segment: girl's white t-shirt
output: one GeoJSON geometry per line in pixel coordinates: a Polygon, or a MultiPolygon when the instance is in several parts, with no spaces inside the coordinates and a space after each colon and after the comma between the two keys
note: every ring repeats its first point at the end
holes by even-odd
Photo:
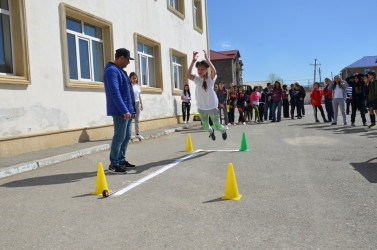
{"type": "Polygon", "coordinates": [[[190,96],[188,92],[187,91],[185,96],[184,91],[182,91],[181,96],[185,98],[181,101],[184,102],[190,102],[190,100],[188,99],[190,96]]]}
{"type": "Polygon", "coordinates": [[[332,91],[334,91],[333,94],[333,98],[344,98],[343,93],[343,89],[339,86],[335,85],[335,89],[332,91]]]}
{"type": "Polygon", "coordinates": [[[137,84],[132,84],[132,90],[133,88],[135,102],[138,102],[139,100],[139,96],[141,92],[141,89],[139,85],[137,84]]]}
{"type": "Polygon", "coordinates": [[[209,75],[206,79],[205,78],[207,85],[207,91],[204,90],[203,85],[203,81],[204,79],[199,77],[198,75],[195,75],[194,82],[196,86],[195,93],[195,97],[197,105],[198,108],[202,110],[210,110],[214,109],[218,107],[218,99],[216,94],[213,88],[217,78],[216,74],[214,78],[213,81],[209,75]]]}

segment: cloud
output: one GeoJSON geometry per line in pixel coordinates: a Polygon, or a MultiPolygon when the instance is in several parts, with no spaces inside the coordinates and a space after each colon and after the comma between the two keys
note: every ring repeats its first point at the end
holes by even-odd
{"type": "Polygon", "coordinates": [[[229,41],[224,41],[221,46],[223,47],[221,48],[228,48],[232,47],[231,42],[229,41]]]}

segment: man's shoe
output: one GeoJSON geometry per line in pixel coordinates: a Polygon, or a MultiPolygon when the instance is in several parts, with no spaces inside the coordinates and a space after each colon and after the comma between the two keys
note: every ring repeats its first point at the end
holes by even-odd
{"type": "Polygon", "coordinates": [[[350,126],[355,127],[355,123],[354,122],[350,124],[352,125],[350,126]]]}
{"type": "Polygon", "coordinates": [[[344,126],[347,126],[348,125],[347,122],[344,122],[344,126]]]}
{"type": "Polygon", "coordinates": [[[126,170],[119,165],[111,165],[110,163],[108,171],[114,173],[125,174],[126,172],[126,170]]]}
{"type": "Polygon", "coordinates": [[[212,129],[212,134],[211,132],[209,137],[211,137],[214,142],[216,139],[215,133],[213,132],[215,132],[213,128],[212,129]]]}
{"type": "Polygon", "coordinates": [[[316,123],[320,123],[320,121],[318,120],[316,120],[316,123]]]}
{"type": "Polygon", "coordinates": [[[376,125],[376,124],[372,124],[368,126],[368,128],[372,129],[377,126],[376,125]]]}
{"type": "Polygon", "coordinates": [[[224,132],[223,131],[222,136],[223,140],[226,140],[227,138],[227,134],[225,129],[224,132]]]}
{"type": "Polygon", "coordinates": [[[331,125],[337,125],[337,123],[336,122],[332,122],[331,125]]]}
{"type": "Polygon", "coordinates": [[[363,126],[367,126],[367,123],[365,122],[364,121],[363,126]]]}
{"type": "Polygon", "coordinates": [[[135,168],[136,166],[132,164],[127,161],[122,165],[126,168],[135,168]]]}

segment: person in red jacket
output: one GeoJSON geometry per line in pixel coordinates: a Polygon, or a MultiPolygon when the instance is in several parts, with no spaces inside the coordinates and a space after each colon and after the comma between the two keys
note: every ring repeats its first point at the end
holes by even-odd
{"type": "Polygon", "coordinates": [[[320,110],[322,118],[323,118],[324,122],[327,122],[327,119],[325,118],[324,111],[322,107],[322,99],[323,95],[318,82],[315,82],[314,84],[314,88],[310,95],[310,97],[312,101],[312,105],[314,110],[314,114],[315,120],[316,122],[320,122],[317,117],[317,108],[320,110]]]}

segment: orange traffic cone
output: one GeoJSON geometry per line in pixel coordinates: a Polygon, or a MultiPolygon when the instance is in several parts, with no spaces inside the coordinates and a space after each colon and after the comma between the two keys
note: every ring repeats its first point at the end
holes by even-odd
{"type": "Polygon", "coordinates": [[[111,193],[112,191],[108,189],[106,178],[105,176],[103,167],[102,162],[99,162],[98,167],[97,177],[96,186],[95,192],[91,194],[99,195],[103,196],[103,191],[106,190],[109,192],[107,193],[111,193]]]}
{"type": "Polygon", "coordinates": [[[226,184],[226,188],[224,196],[223,195],[222,199],[239,200],[243,196],[239,194],[238,188],[236,180],[232,163],[229,163],[228,166],[227,180],[226,184]]]}

